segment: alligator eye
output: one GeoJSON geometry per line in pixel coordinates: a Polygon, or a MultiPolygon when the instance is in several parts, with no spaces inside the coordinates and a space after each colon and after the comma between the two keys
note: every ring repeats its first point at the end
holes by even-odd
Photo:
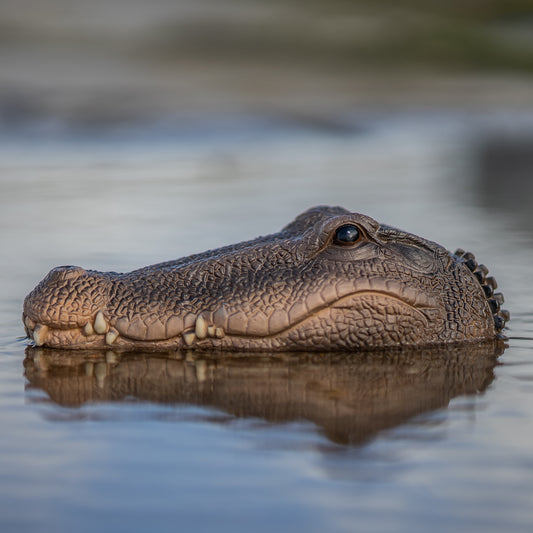
{"type": "Polygon", "coordinates": [[[356,226],[351,224],[347,224],[341,226],[336,230],[333,241],[335,245],[336,244],[344,246],[352,245],[360,239],[361,234],[359,228],[356,226]]]}

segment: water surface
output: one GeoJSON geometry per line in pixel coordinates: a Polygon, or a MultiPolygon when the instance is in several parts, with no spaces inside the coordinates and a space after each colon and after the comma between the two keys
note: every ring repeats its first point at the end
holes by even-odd
{"type": "Polygon", "coordinates": [[[521,140],[532,130],[530,117],[449,115],[353,116],[339,127],[304,125],[249,117],[186,128],[163,125],[127,134],[60,133],[43,140],[42,133],[27,132],[0,145],[0,530],[5,531],[206,531],[427,531],[530,531],[533,523],[533,384],[530,269],[532,263],[529,188],[518,178],[510,188],[487,171],[484,148],[487,130],[509,137],[505,124],[521,124],[521,140]],[[120,272],[279,230],[298,213],[315,204],[341,205],[455,248],[471,249],[497,279],[511,313],[508,347],[493,344],[455,349],[346,355],[282,354],[268,357],[123,354],[91,352],[72,354],[28,347],[20,321],[22,297],[53,267],[63,263],[120,272]]]}

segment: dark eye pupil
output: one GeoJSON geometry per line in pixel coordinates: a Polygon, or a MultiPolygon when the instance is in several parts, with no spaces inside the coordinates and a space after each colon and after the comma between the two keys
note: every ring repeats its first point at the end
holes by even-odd
{"type": "Polygon", "coordinates": [[[336,244],[347,245],[355,243],[359,239],[360,235],[359,229],[354,225],[347,224],[340,227],[336,230],[334,241],[336,244]]]}

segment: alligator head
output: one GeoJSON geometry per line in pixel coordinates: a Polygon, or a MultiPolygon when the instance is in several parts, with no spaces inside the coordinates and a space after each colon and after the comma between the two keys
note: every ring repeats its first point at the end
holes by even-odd
{"type": "Polygon", "coordinates": [[[68,266],[54,268],[24,300],[23,320],[27,334],[38,345],[61,348],[94,348],[110,346],[123,349],[162,350],[185,348],[239,350],[352,350],[476,341],[499,336],[509,312],[499,309],[504,297],[495,291],[496,283],[483,265],[477,265],[473,255],[460,250],[453,254],[437,244],[338,207],[320,206],[306,211],[278,233],[169,262],[146,267],[129,273],[99,272],[68,266]]]}

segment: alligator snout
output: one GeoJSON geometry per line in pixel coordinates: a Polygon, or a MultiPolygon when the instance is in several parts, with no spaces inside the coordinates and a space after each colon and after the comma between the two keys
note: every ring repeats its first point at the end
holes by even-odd
{"type": "Polygon", "coordinates": [[[64,331],[83,326],[95,315],[105,302],[107,282],[95,272],[89,271],[77,266],[62,266],[52,269],[46,276],[25,299],[23,309],[23,321],[29,336],[38,344],[42,344],[48,335],[50,329],[64,331]]]}

